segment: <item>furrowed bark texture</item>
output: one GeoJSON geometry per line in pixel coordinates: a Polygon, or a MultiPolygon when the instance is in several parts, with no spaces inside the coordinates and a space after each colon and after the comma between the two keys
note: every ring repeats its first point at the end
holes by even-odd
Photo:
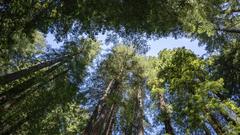
{"type": "Polygon", "coordinates": [[[109,132],[113,129],[110,128],[114,127],[110,124],[113,122],[115,116],[115,112],[116,106],[115,104],[110,105],[108,104],[107,103],[109,95],[112,95],[117,90],[118,86],[118,82],[114,80],[111,80],[110,83],[109,83],[104,95],[100,100],[93,113],[89,121],[85,130],[84,135],[99,135],[112,134],[109,132]]]}

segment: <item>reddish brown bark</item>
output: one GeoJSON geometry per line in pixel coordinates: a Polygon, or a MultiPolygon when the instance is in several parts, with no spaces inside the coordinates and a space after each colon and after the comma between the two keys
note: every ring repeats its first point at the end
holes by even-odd
{"type": "Polygon", "coordinates": [[[114,89],[118,89],[117,88],[118,83],[114,80],[111,80],[108,86],[104,95],[100,100],[93,113],[89,121],[85,130],[84,135],[97,135],[102,134],[102,132],[109,132],[110,131],[110,127],[105,125],[109,125],[110,122],[111,124],[111,116],[108,120],[109,116],[109,112],[110,113],[110,115],[114,115],[115,114],[111,114],[110,112],[114,111],[113,110],[113,106],[109,107],[109,106],[106,102],[108,98],[108,96],[112,94],[114,89]],[[105,130],[105,128],[109,128],[109,131],[107,129],[105,130]]]}
{"type": "Polygon", "coordinates": [[[105,129],[103,133],[103,135],[111,135],[112,133],[111,132],[112,130],[115,117],[116,104],[113,104],[111,108],[110,113],[106,121],[106,126],[103,128],[105,129]]]}
{"type": "Polygon", "coordinates": [[[163,121],[165,127],[166,133],[171,134],[169,135],[174,135],[174,131],[171,125],[171,120],[169,115],[166,109],[166,103],[164,99],[163,94],[159,94],[159,105],[161,106],[159,106],[161,110],[165,115],[165,117],[163,121]]]}

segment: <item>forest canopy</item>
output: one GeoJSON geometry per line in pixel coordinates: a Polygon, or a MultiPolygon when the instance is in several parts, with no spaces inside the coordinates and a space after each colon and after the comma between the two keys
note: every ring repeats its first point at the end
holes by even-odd
{"type": "Polygon", "coordinates": [[[52,135],[57,134],[66,135],[146,135],[150,134],[189,135],[238,135],[240,131],[240,0],[128,0],[1,0],[0,5],[0,135],[52,135]],[[199,41],[200,46],[204,45],[207,53],[202,57],[185,48],[164,49],[159,52],[157,56],[149,56],[145,55],[149,48],[147,41],[151,39],[158,39],[163,37],[186,38],[199,41]],[[63,45],[53,49],[46,41],[47,34],[53,34],[56,41],[64,43],[63,45]],[[99,41],[97,36],[103,34],[108,35],[105,42],[99,41]],[[108,51],[103,52],[102,45],[111,44],[108,51]]]}

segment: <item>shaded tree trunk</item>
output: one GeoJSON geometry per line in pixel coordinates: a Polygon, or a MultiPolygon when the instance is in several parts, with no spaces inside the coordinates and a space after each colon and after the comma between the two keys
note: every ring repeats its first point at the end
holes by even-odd
{"type": "MultiPolygon", "coordinates": [[[[240,119],[236,114],[235,118],[234,115],[233,117],[230,111],[232,111],[234,114],[235,112],[230,109],[226,106],[224,105],[224,110],[225,111],[221,110],[219,112],[225,119],[226,120],[229,122],[233,122],[234,125],[240,124],[240,119]]],[[[224,102],[224,100],[228,99],[224,96],[220,94],[216,94],[214,95],[222,101],[220,102],[224,102]]]]}
{"type": "Polygon", "coordinates": [[[210,130],[206,125],[206,123],[204,123],[203,127],[203,131],[204,130],[206,135],[211,135],[211,131],[210,130]]]}
{"type": "Polygon", "coordinates": [[[174,131],[172,126],[171,123],[171,119],[169,114],[166,109],[166,104],[164,99],[163,94],[159,94],[159,98],[160,102],[159,101],[159,106],[161,110],[164,114],[164,118],[165,117],[163,121],[165,127],[166,133],[171,134],[169,135],[174,135],[174,131]]]}
{"type": "Polygon", "coordinates": [[[143,102],[144,104],[143,100],[143,96],[142,89],[140,89],[138,90],[137,101],[137,109],[138,107],[137,111],[138,109],[137,116],[138,121],[137,119],[138,124],[137,129],[137,135],[144,135],[144,129],[143,125],[144,117],[144,107],[143,102]]]}
{"type": "MultiPolygon", "coordinates": [[[[111,123],[109,124],[111,124],[109,128],[110,128],[109,133],[109,135],[111,135],[113,131],[115,123],[115,116],[113,116],[112,119],[111,123]]],[[[116,110],[115,109],[115,111],[116,111],[116,110]]]]}
{"type": "MultiPolygon", "coordinates": [[[[2,111],[1,113],[8,109],[18,102],[23,99],[30,94],[28,93],[31,92],[33,90],[33,91],[42,87],[45,85],[46,85],[46,83],[42,83],[40,84],[35,88],[37,89],[33,89],[30,91],[29,91],[20,97],[11,101],[4,110],[0,110],[2,111]]],[[[1,119],[1,124],[3,125],[7,125],[7,123],[12,122],[16,120],[18,116],[13,114],[13,115],[10,116],[4,119],[1,119]]],[[[47,81],[49,82],[65,74],[65,72],[66,74],[68,70],[69,69],[65,70],[54,76],[50,79],[47,81]]],[[[16,114],[19,112],[14,113],[16,114]]]]}
{"type": "MultiPolygon", "coordinates": [[[[45,106],[43,106],[40,108],[33,111],[27,113],[27,114],[24,118],[18,119],[15,121],[14,122],[14,123],[10,125],[4,126],[2,131],[0,131],[0,134],[3,135],[9,135],[16,132],[19,128],[20,129],[23,124],[28,121],[32,119],[36,113],[39,113],[39,111],[43,111],[46,107],[47,106],[51,103],[50,102],[46,102],[45,106]]],[[[44,112],[39,115],[37,116],[40,117],[44,115],[44,114],[44,112]]]]}
{"type": "MultiPolygon", "coordinates": [[[[225,119],[226,120],[229,122],[232,122],[235,126],[240,124],[240,119],[237,115],[235,116],[231,116],[230,112],[223,113],[225,112],[221,111],[220,112],[220,113],[225,119]]],[[[226,111],[228,111],[227,109],[226,111]]]]}
{"type": "Polygon", "coordinates": [[[104,127],[104,123],[106,126],[106,120],[109,120],[106,118],[110,115],[107,114],[112,111],[112,109],[108,107],[110,106],[106,104],[107,98],[107,97],[113,93],[113,90],[117,90],[118,84],[114,79],[110,81],[104,95],[100,100],[93,113],[89,121],[85,130],[84,135],[98,135],[102,133],[105,129],[103,129],[104,127]]]}
{"type": "Polygon", "coordinates": [[[165,118],[164,122],[166,133],[171,134],[169,135],[174,135],[173,129],[171,125],[171,122],[169,117],[168,117],[166,118],[165,118]]]}
{"type": "Polygon", "coordinates": [[[240,9],[235,8],[237,9],[232,8],[232,9],[229,10],[231,11],[225,11],[227,10],[221,11],[221,14],[230,15],[237,14],[235,13],[240,13],[240,9]]]}
{"type": "Polygon", "coordinates": [[[206,113],[210,113],[209,117],[208,115],[207,118],[208,121],[214,129],[217,134],[224,134],[224,130],[223,130],[221,125],[217,119],[213,114],[214,113],[212,113],[207,109],[206,108],[204,112],[206,113]]]}
{"type": "Polygon", "coordinates": [[[29,118],[29,116],[27,116],[27,117],[16,121],[13,125],[8,125],[3,127],[3,129],[1,129],[0,134],[3,135],[10,135],[11,133],[15,133],[17,130],[18,129],[22,126],[21,125],[25,123],[29,118]]]}
{"type": "Polygon", "coordinates": [[[217,123],[215,119],[212,118],[212,116],[209,116],[208,119],[209,122],[214,129],[217,134],[222,135],[223,133],[223,132],[221,128],[217,123]]]}
{"type": "MultiPolygon", "coordinates": [[[[44,115],[47,108],[50,109],[52,109],[53,108],[55,103],[50,102],[46,101],[44,101],[40,103],[44,103],[41,105],[40,105],[33,110],[26,112],[26,116],[25,116],[22,118],[17,118],[20,116],[15,117],[7,118],[8,119],[6,120],[10,122],[4,122],[1,121],[2,126],[0,132],[1,135],[8,135],[14,133],[26,122],[30,120],[31,120],[36,117],[36,113],[38,117],[42,117],[44,115]],[[12,118],[14,119],[11,119],[12,118]]],[[[65,74],[68,70],[66,70],[54,76],[51,80],[55,79],[65,74]]],[[[16,113],[18,113],[17,111],[16,113]]]]}
{"type": "Polygon", "coordinates": [[[37,76],[29,79],[25,81],[22,83],[21,83],[6,91],[1,94],[0,95],[0,105],[4,104],[12,99],[13,99],[19,96],[23,93],[28,89],[32,87],[33,86],[38,83],[39,80],[38,79],[45,76],[49,75],[51,72],[55,71],[58,67],[62,65],[64,63],[60,63],[56,65],[55,65],[47,70],[38,77],[37,76]]]}
{"type": "Polygon", "coordinates": [[[5,84],[9,83],[13,81],[29,75],[33,73],[42,69],[63,61],[67,58],[74,56],[75,55],[68,55],[58,58],[56,58],[52,60],[40,63],[31,67],[25,69],[12,73],[1,76],[0,77],[0,84],[4,85],[5,84]]]}
{"type": "Polygon", "coordinates": [[[106,127],[105,125],[104,130],[103,135],[110,135],[113,133],[111,132],[112,130],[115,118],[116,104],[113,104],[111,108],[110,114],[109,115],[107,119],[106,118],[107,123],[106,121],[106,127]]]}
{"type": "MultiPolygon", "coordinates": [[[[36,84],[37,86],[35,87],[34,85],[34,88],[29,90],[26,90],[25,92],[18,96],[13,97],[9,98],[11,99],[7,101],[3,104],[4,110],[5,111],[9,109],[22,100],[27,96],[39,88],[45,85],[47,83],[43,82],[41,83],[36,84]]],[[[51,78],[47,80],[49,82],[53,80],[62,75],[67,73],[68,69],[66,70],[65,70],[61,72],[60,73],[55,75],[51,78]]]]}
{"type": "Polygon", "coordinates": [[[231,29],[223,28],[221,29],[216,29],[216,30],[224,32],[231,33],[240,34],[240,29],[235,28],[237,29],[231,29]]]}

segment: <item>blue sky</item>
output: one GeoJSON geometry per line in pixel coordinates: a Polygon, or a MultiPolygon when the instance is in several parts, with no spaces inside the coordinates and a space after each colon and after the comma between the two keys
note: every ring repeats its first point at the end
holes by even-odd
{"type": "MultiPolygon", "coordinates": [[[[179,47],[184,47],[191,50],[196,54],[200,56],[207,52],[203,49],[206,47],[202,46],[198,46],[198,41],[196,40],[192,41],[189,39],[185,38],[175,39],[171,37],[166,37],[168,38],[161,38],[157,40],[149,40],[148,43],[150,45],[150,49],[147,53],[146,55],[151,56],[157,56],[158,52],[166,48],[169,49],[171,49],[179,47]]],[[[48,45],[49,43],[53,48],[57,48],[62,45],[62,43],[58,43],[54,40],[54,36],[51,34],[47,34],[46,40],[48,45]]],[[[100,40],[103,42],[104,42],[106,36],[104,35],[99,35],[98,38],[100,40]]],[[[108,47],[104,46],[103,48],[105,49],[108,47]]]]}
{"type": "Polygon", "coordinates": [[[185,38],[175,39],[171,37],[166,37],[168,38],[162,38],[158,40],[149,40],[148,42],[150,46],[150,50],[147,53],[147,55],[154,56],[156,56],[160,50],[162,50],[166,48],[169,49],[171,49],[179,47],[183,47],[183,46],[188,49],[192,50],[195,54],[200,55],[200,56],[206,53],[207,52],[203,49],[206,47],[202,46],[198,46],[198,41],[196,40],[192,41],[189,39],[185,38]]]}

